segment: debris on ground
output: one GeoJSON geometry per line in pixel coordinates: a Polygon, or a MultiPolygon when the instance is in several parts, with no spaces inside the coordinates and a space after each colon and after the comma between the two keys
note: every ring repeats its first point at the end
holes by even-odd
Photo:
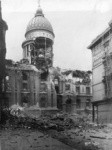
{"type": "MultiPolygon", "coordinates": [[[[69,114],[61,112],[53,115],[42,115],[39,117],[38,115],[38,118],[34,117],[33,118],[27,115],[25,115],[24,111],[25,110],[20,108],[19,111],[20,113],[12,113],[11,109],[7,110],[6,109],[3,111],[6,116],[7,120],[5,123],[5,126],[3,123],[3,128],[8,129],[6,128],[18,129],[20,128],[34,130],[38,130],[42,132],[46,133],[52,137],[57,139],[62,142],[74,148],[82,149],[83,150],[90,149],[95,150],[99,149],[99,144],[96,140],[96,142],[92,139],[104,139],[107,137],[97,135],[98,131],[105,128],[105,126],[100,124],[91,123],[91,116],[85,116],[85,117],[78,114],[69,114]]],[[[18,108],[14,107],[16,108],[12,110],[17,110],[17,112],[18,112],[18,108]]]]}

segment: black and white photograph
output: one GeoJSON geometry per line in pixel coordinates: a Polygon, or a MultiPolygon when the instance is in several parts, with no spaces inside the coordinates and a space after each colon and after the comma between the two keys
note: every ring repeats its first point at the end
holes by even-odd
{"type": "Polygon", "coordinates": [[[112,0],[0,0],[0,150],[112,150],[112,0]]]}

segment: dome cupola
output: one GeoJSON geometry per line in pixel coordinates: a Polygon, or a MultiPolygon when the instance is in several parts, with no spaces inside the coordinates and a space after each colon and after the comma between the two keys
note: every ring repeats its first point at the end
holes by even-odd
{"type": "Polygon", "coordinates": [[[41,7],[39,7],[36,12],[35,17],[39,16],[43,16],[44,17],[43,11],[42,11],[41,7]]]}
{"type": "Polygon", "coordinates": [[[30,20],[26,29],[25,38],[27,39],[22,43],[23,53],[23,57],[24,59],[28,59],[29,63],[34,65],[38,68],[41,69],[46,67],[44,66],[51,67],[53,64],[53,49],[54,37],[55,37],[51,23],[49,22],[47,18],[45,18],[44,14],[40,6],[41,5],[39,5],[37,10],[33,18],[30,20]]]}
{"type": "Polygon", "coordinates": [[[34,39],[38,37],[43,37],[50,38],[52,41],[54,38],[54,34],[53,29],[51,24],[48,20],[46,17],[45,19],[45,17],[42,10],[40,6],[39,6],[34,17],[34,18],[31,19],[28,24],[25,35],[26,39],[31,39],[29,40],[34,39]]]}

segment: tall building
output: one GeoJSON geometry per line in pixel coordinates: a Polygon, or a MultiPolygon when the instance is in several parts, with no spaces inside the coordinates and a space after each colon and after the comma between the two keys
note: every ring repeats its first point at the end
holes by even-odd
{"type": "Polygon", "coordinates": [[[93,40],[91,44],[88,47],[88,49],[91,49],[92,55],[92,66],[93,78],[92,83],[93,101],[92,100],[93,107],[93,122],[96,117],[98,122],[112,122],[112,108],[111,110],[112,104],[112,22],[109,22],[109,26],[108,27],[104,32],[97,36],[95,40],[93,40]],[[95,110],[96,107],[96,112],[95,110]]]}

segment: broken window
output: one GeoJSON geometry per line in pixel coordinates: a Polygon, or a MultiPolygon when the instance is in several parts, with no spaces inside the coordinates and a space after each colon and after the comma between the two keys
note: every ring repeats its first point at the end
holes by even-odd
{"type": "Polygon", "coordinates": [[[40,88],[41,93],[42,91],[46,91],[47,89],[47,88],[45,83],[41,83],[40,88]]]}
{"type": "Polygon", "coordinates": [[[84,87],[82,87],[82,92],[84,92],[84,87]]]}
{"type": "Polygon", "coordinates": [[[44,81],[47,80],[48,75],[48,71],[43,71],[45,72],[41,73],[40,77],[42,78],[40,79],[44,81]]]}
{"type": "Polygon", "coordinates": [[[59,92],[59,82],[57,78],[54,79],[55,88],[57,95],[59,92]]]}
{"type": "MultiPolygon", "coordinates": [[[[9,82],[10,79],[8,74],[5,78],[6,82],[6,89],[9,90],[10,90],[10,80],[9,82]]],[[[3,83],[2,87],[3,86],[2,88],[4,88],[4,82],[3,83]]]]}
{"type": "Polygon", "coordinates": [[[65,86],[65,90],[70,90],[70,84],[66,84],[65,86]]]}
{"type": "Polygon", "coordinates": [[[72,102],[71,98],[69,98],[66,100],[66,104],[71,104],[72,102]]]}
{"type": "Polygon", "coordinates": [[[76,93],[78,93],[79,95],[80,91],[80,87],[76,87],[76,93]]]}
{"type": "Polygon", "coordinates": [[[28,103],[28,96],[23,96],[22,99],[22,103],[28,103]]]}
{"type": "Polygon", "coordinates": [[[25,80],[25,82],[28,78],[27,73],[23,72],[22,75],[23,80],[25,80]]]}
{"type": "Polygon", "coordinates": [[[28,83],[23,83],[23,90],[27,90],[28,89],[27,84],[28,83]]]}
{"type": "Polygon", "coordinates": [[[32,43],[30,46],[30,51],[34,50],[34,47],[32,43]]]}
{"type": "Polygon", "coordinates": [[[31,56],[35,57],[34,56],[34,50],[31,51],[31,56]]]}
{"type": "Polygon", "coordinates": [[[90,94],[90,87],[86,87],[86,94],[90,94]]]}
{"type": "Polygon", "coordinates": [[[86,101],[86,107],[91,107],[91,101],[92,100],[88,99],[86,101]]]}
{"type": "Polygon", "coordinates": [[[76,99],[76,108],[80,108],[81,106],[81,100],[80,99],[76,99]]]}
{"type": "Polygon", "coordinates": [[[59,93],[59,86],[57,85],[55,85],[55,89],[57,94],[59,93]]]}
{"type": "Polygon", "coordinates": [[[41,97],[40,102],[40,107],[46,107],[46,98],[45,97],[41,97]]]}
{"type": "Polygon", "coordinates": [[[58,79],[55,79],[54,81],[55,85],[58,85],[58,79]]]}

